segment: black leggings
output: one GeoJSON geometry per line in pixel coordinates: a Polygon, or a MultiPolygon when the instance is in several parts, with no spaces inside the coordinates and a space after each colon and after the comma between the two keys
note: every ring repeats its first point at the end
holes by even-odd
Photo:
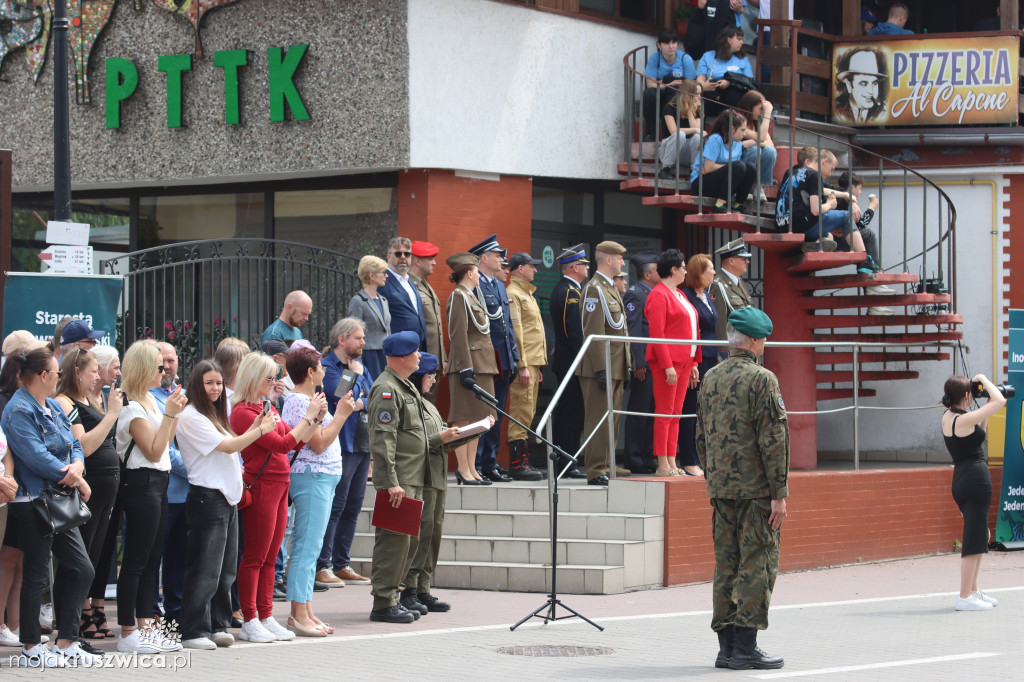
{"type": "Polygon", "coordinates": [[[151,618],[154,612],[153,603],[165,531],[168,508],[166,493],[169,477],[168,473],[149,468],[127,469],[120,486],[119,504],[126,520],[125,534],[123,540],[123,560],[117,584],[117,611],[119,626],[135,627],[137,618],[151,618]]]}
{"type": "Polygon", "coordinates": [[[91,519],[80,527],[83,542],[94,569],[98,567],[102,560],[102,552],[117,493],[119,481],[119,473],[115,471],[110,473],[100,473],[86,476],[86,481],[89,485],[92,492],[87,504],[92,514],[91,519]]]}
{"type": "MultiPolygon", "coordinates": [[[[732,164],[732,189],[736,204],[745,201],[756,179],[757,171],[753,164],[743,162],[735,159],[732,164]]],[[[703,196],[728,200],[727,194],[728,190],[728,164],[710,173],[703,174],[703,196]]],[[[698,187],[692,187],[691,191],[696,192],[698,187]]]]}

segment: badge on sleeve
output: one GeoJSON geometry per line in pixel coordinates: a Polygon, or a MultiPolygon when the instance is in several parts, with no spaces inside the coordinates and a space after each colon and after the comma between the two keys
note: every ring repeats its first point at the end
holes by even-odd
{"type": "Polygon", "coordinates": [[[384,410],[379,413],[378,418],[379,422],[383,424],[389,424],[392,420],[392,416],[391,412],[384,410]]]}
{"type": "Polygon", "coordinates": [[[393,399],[392,398],[392,392],[388,391],[386,391],[381,394],[382,399],[389,400],[393,399]]]}
{"type": "Polygon", "coordinates": [[[636,308],[636,303],[631,301],[631,302],[627,303],[625,307],[626,307],[626,310],[630,312],[634,312],[636,308]]]}
{"type": "Polygon", "coordinates": [[[585,310],[588,312],[595,312],[597,303],[597,298],[586,298],[584,301],[585,310]]]}
{"type": "Polygon", "coordinates": [[[778,403],[781,409],[785,410],[786,409],[784,403],[781,393],[778,397],[778,403]]]}

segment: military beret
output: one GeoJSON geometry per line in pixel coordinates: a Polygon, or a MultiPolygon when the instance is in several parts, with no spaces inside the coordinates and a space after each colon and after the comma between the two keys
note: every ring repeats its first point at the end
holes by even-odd
{"type": "Polygon", "coordinates": [[[715,254],[720,256],[721,260],[736,256],[745,258],[749,258],[753,255],[748,251],[745,242],[740,238],[730,242],[716,250],[715,254]]]}
{"type": "Polygon", "coordinates": [[[413,256],[421,258],[430,258],[436,256],[439,252],[439,248],[435,245],[429,242],[419,241],[413,241],[411,245],[411,251],[413,256]]]}
{"type": "Polygon", "coordinates": [[[469,252],[459,252],[448,257],[445,261],[449,268],[453,271],[464,265],[479,265],[479,257],[469,252]]]}
{"type": "Polygon", "coordinates": [[[488,252],[499,252],[502,250],[498,243],[496,234],[492,234],[492,235],[470,248],[469,252],[479,256],[488,252]]]}
{"type": "Polygon", "coordinates": [[[620,277],[624,279],[628,280],[629,275],[627,270],[623,269],[614,277],[620,277]]]}
{"type": "Polygon", "coordinates": [[[751,306],[747,306],[735,310],[728,316],[728,321],[736,330],[752,339],[759,339],[766,338],[773,332],[773,325],[771,320],[763,311],[751,306]]]}
{"type": "Polygon", "coordinates": [[[539,259],[532,258],[529,253],[520,252],[512,255],[511,259],[509,261],[509,269],[514,270],[523,265],[527,264],[536,266],[541,265],[543,261],[539,259]]]}
{"type": "Polygon", "coordinates": [[[559,263],[563,265],[578,262],[589,264],[589,261],[586,257],[586,252],[582,244],[578,244],[564,250],[559,254],[558,259],[559,263]]]}
{"type": "Polygon", "coordinates": [[[385,339],[382,344],[383,350],[386,356],[393,357],[405,357],[417,351],[420,345],[420,337],[416,332],[408,331],[400,331],[392,334],[385,339]]]}
{"type": "Polygon", "coordinates": [[[263,342],[260,346],[260,351],[268,355],[285,354],[289,352],[289,346],[283,339],[273,338],[263,342]]]}
{"type": "Polygon", "coordinates": [[[615,255],[623,255],[628,252],[625,247],[618,243],[613,241],[603,241],[596,246],[596,251],[599,251],[603,253],[615,255]]]}
{"type": "Polygon", "coordinates": [[[630,261],[635,268],[639,269],[645,265],[658,262],[658,254],[650,251],[644,251],[631,256],[630,261]]]}
{"type": "Polygon", "coordinates": [[[421,352],[419,367],[413,374],[413,376],[420,376],[434,372],[438,369],[439,364],[438,359],[435,355],[427,352],[421,352]]]}

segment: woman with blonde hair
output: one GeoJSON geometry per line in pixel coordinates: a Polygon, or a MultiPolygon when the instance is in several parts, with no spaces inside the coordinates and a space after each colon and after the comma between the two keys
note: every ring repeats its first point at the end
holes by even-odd
{"type": "MultiPolygon", "coordinates": [[[[760,184],[770,186],[774,183],[773,175],[777,157],[777,153],[769,131],[773,106],[760,92],[753,90],[742,95],[737,106],[738,111],[747,121],[746,139],[755,142],[752,146],[744,147],[741,160],[760,169],[760,184]]],[[[761,202],[767,201],[762,187],[757,187],[761,202]]]]}
{"type": "MultiPolygon", "coordinates": [[[[387,298],[378,293],[378,288],[383,287],[387,277],[387,264],[384,260],[372,255],[366,255],[360,259],[357,274],[364,287],[351,298],[347,316],[361,320],[365,326],[365,345],[363,349],[361,360],[369,371],[369,377],[372,382],[386,368],[386,361],[382,346],[383,340],[391,334],[391,317],[387,298]]],[[[337,339],[329,339],[333,344],[337,339]]]]}
{"type": "MultiPolygon", "coordinates": [[[[715,271],[711,258],[705,254],[694,254],[687,263],[687,271],[682,291],[697,313],[699,338],[703,340],[716,340],[717,311],[713,304],[711,295],[708,290],[714,277],[715,271]]],[[[677,454],[678,465],[685,474],[699,476],[703,474],[696,451],[695,430],[697,419],[684,417],[681,421],[677,454]]],[[[702,360],[697,366],[699,375],[698,386],[708,370],[718,364],[719,351],[717,346],[701,346],[702,360]]],[[[697,399],[697,390],[691,390],[686,393],[682,409],[683,415],[692,415],[696,413],[697,399]]]]}
{"type": "Polygon", "coordinates": [[[261,643],[292,639],[296,636],[275,620],[272,614],[276,556],[283,541],[287,519],[290,466],[288,454],[300,444],[307,442],[322,421],[327,408],[324,393],[317,393],[310,401],[304,415],[295,427],[291,428],[282,420],[266,396],[273,389],[277,375],[278,365],[269,355],[255,351],[244,358],[239,367],[229,423],[234,433],[247,433],[253,422],[267,412],[275,414],[275,428],[241,450],[244,486],[251,497],[251,504],[242,508],[244,547],[237,578],[239,595],[244,621],[239,636],[241,640],[261,643]]]}
{"type": "Polygon", "coordinates": [[[662,114],[665,126],[669,134],[661,143],[659,154],[662,167],[659,177],[667,179],[674,179],[678,170],[680,177],[685,180],[690,166],[698,153],[703,131],[701,127],[701,88],[694,80],[686,80],[680,84],[679,91],[673,99],[663,107],[662,114]]]}
{"type": "Polygon", "coordinates": [[[116,650],[131,653],[157,653],[180,650],[182,646],[151,629],[157,580],[168,510],[167,489],[171,464],[168,446],[174,438],[178,416],[188,402],[180,386],[168,397],[162,414],[149,389],[159,386],[164,369],[159,347],[151,341],[137,341],[127,349],[122,366],[122,390],[129,400],[118,415],[116,436],[118,457],[124,464],[124,473],[118,493],[118,503],[125,517],[125,530],[123,538],[123,560],[117,583],[117,614],[121,631],[116,650]]]}

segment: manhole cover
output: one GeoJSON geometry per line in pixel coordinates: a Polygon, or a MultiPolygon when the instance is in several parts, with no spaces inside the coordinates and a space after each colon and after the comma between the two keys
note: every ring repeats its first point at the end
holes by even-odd
{"type": "Polygon", "coordinates": [[[606,647],[580,646],[562,646],[542,645],[540,646],[518,646],[502,647],[496,650],[499,654],[539,657],[575,657],[608,655],[614,653],[613,649],[606,647]]]}

